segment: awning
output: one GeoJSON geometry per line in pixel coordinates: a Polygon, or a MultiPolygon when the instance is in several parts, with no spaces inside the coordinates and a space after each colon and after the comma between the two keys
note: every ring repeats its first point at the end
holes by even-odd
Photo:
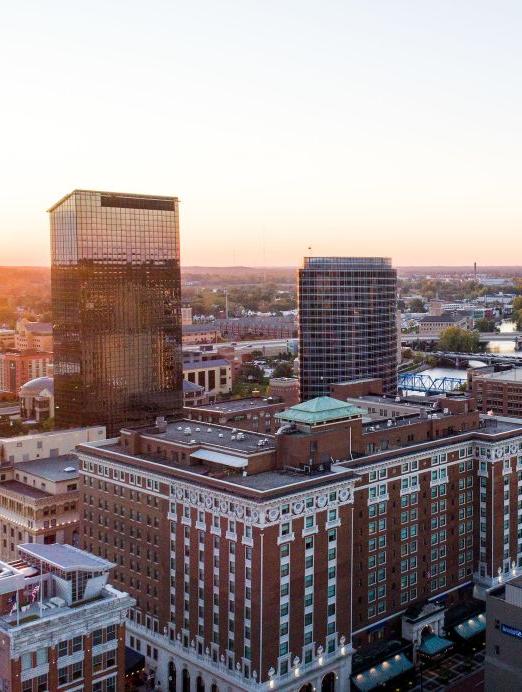
{"type": "Polygon", "coordinates": [[[447,649],[451,648],[453,646],[453,642],[445,638],[443,638],[433,634],[428,634],[422,638],[422,643],[418,649],[420,653],[430,656],[434,656],[441,653],[447,649]]]}
{"type": "Polygon", "coordinates": [[[204,449],[200,449],[190,454],[191,458],[223,465],[235,468],[245,468],[248,464],[248,460],[245,458],[204,449]]]}
{"type": "Polygon", "coordinates": [[[356,688],[362,692],[369,691],[413,669],[413,664],[402,652],[393,657],[382,662],[366,671],[352,676],[352,681],[356,688]]]}
{"type": "Polygon", "coordinates": [[[468,640],[477,635],[485,631],[486,627],[486,618],[484,614],[480,614],[463,622],[453,628],[455,633],[464,639],[468,640]]]}

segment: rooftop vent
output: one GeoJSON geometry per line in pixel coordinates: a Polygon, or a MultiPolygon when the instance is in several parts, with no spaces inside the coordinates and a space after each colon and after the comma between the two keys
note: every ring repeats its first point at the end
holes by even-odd
{"type": "Polygon", "coordinates": [[[75,467],[67,466],[69,467],[66,467],[62,470],[66,473],[72,473],[76,471],[76,469],[75,467]]]}
{"type": "Polygon", "coordinates": [[[162,433],[167,431],[167,422],[165,418],[166,417],[160,416],[155,419],[155,424],[158,430],[158,432],[162,433]]]}

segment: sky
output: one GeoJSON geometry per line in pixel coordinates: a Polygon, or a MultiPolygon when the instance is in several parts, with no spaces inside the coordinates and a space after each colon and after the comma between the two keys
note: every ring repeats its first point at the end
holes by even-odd
{"type": "Polygon", "coordinates": [[[49,263],[48,206],[75,188],[173,195],[180,198],[181,257],[183,265],[298,265],[304,255],[390,255],[396,265],[522,264],[522,136],[522,3],[518,0],[152,0],[75,0],[21,0],[1,3],[0,26],[0,265],[44,265],[49,263]]]}

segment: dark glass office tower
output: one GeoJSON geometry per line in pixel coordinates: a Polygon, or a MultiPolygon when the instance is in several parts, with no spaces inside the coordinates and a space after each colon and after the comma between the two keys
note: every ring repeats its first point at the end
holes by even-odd
{"type": "Polygon", "coordinates": [[[397,341],[396,308],[397,276],[388,258],[307,257],[299,271],[298,282],[300,382],[302,400],[329,395],[329,384],[365,378],[382,378],[385,393],[393,396],[397,391],[397,341]]]}
{"type": "Polygon", "coordinates": [[[157,415],[176,415],[182,408],[181,320],[178,198],[75,190],[50,208],[51,236],[54,361],[55,421],[58,428],[105,423],[109,436],[116,435],[122,426],[136,426],[152,423],[157,415]]]}

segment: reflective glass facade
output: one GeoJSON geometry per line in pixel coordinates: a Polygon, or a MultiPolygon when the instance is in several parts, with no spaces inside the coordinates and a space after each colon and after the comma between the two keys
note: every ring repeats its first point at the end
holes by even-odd
{"type": "Polygon", "coordinates": [[[389,259],[377,258],[310,257],[304,259],[304,266],[299,270],[298,283],[300,382],[302,400],[329,394],[329,384],[371,377],[383,378],[384,394],[395,395],[397,383],[397,342],[396,309],[397,277],[389,259]]]}
{"type": "Polygon", "coordinates": [[[51,236],[55,403],[55,419],[58,427],[106,424],[108,435],[116,435],[121,427],[152,423],[157,415],[176,415],[182,408],[182,376],[178,199],[174,198],[76,190],[50,209],[51,236]]]}

